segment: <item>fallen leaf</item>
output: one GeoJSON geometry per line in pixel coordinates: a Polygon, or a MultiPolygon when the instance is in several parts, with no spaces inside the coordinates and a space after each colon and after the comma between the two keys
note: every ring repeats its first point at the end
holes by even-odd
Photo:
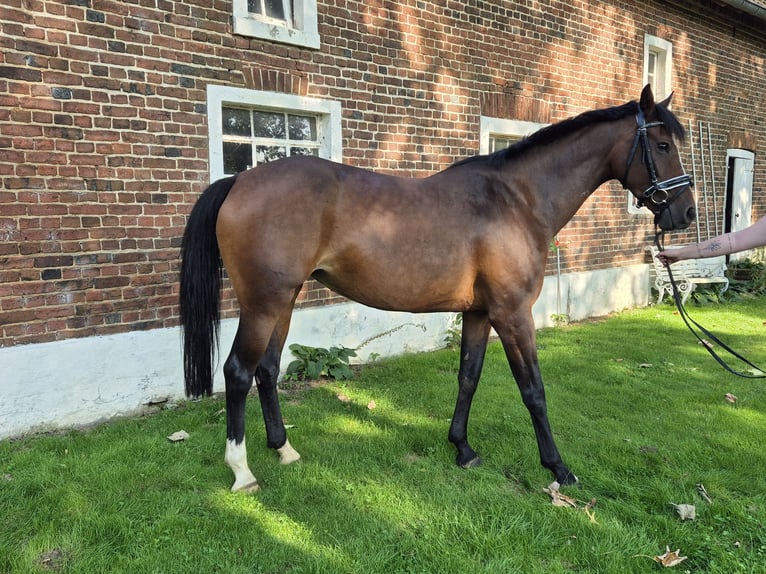
{"type": "Polygon", "coordinates": [[[694,520],[696,517],[696,508],[694,505],[686,504],[678,504],[670,503],[676,510],[681,520],[694,520]]]}
{"type": "Polygon", "coordinates": [[[593,510],[596,504],[596,498],[592,498],[590,502],[588,502],[583,510],[584,510],[589,519],[590,523],[598,524],[595,517],[595,513],[593,510]]]}
{"type": "Polygon", "coordinates": [[[184,430],[179,431],[175,432],[168,436],[167,439],[172,442],[176,442],[183,441],[189,438],[189,434],[184,430]]]}
{"type": "Polygon", "coordinates": [[[374,410],[376,407],[376,402],[373,400],[372,400],[368,403],[367,408],[370,410],[374,410]]]}
{"type": "Polygon", "coordinates": [[[337,396],[338,400],[345,403],[350,402],[351,400],[349,397],[341,393],[340,392],[337,396]]]}
{"type": "Polygon", "coordinates": [[[680,555],[680,548],[672,552],[670,551],[668,546],[666,546],[666,553],[652,558],[660,564],[665,567],[671,567],[675,566],[679,564],[688,558],[680,555]]]}
{"type": "Polygon", "coordinates": [[[551,496],[552,505],[557,506],[577,508],[577,501],[569,496],[563,494],[559,491],[560,485],[556,480],[547,487],[542,490],[551,496]]]}
{"type": "Polygon", "coordinates": [[[726,401],[730,402],[730,403],[734,404],[737,402],[738,398],[734,395],[730,393],[726,393],[725,397],[726,401]]]}
{"type": "Polygon", "coordinates": [[[698,343],[710,349],[714,348],[713,347],[713,345],[708,341],[704,339],[701,339],[698,343]]]}
{"type": "Polygon", "coordinates": [[[597,524],[595,516],[594,508],[596,504],[596,499],[592,498],[586,505],[581,502],[560,492],[560,485],[556,480],[546,488],[541,489],[551,497],[552,503],[555,506],[571,508],[583,510],[588,517],[590,522],[597,524]]]}
{"type": "Polygon", "coordinates": [[[653,366],[652,364],[648,363],[642,363],[638,365],[638,368],[652,368],[653,366]]]}

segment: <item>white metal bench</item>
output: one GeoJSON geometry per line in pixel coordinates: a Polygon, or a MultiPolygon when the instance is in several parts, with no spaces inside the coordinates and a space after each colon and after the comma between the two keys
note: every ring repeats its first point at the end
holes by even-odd
{"type": "MultiPolygon", "coordinates": [[[[720,293],[724,293],[729,288],[729,279],[724,275],[727,269],[724,255],[711,258],[681,260],[671,265],[671,270],[675,281],[684,304],[698,284],[721,284],[720,293]]],[[[658,304],[662,301],[666,293],[672,295],[672,288],[667,268],[655,257],[659,251],[655,246],[647,247],[651,255],[654,273],[654,285],[658,292],[658,304]]],[[[683,246],[668,247],[669,249],[679,248],[683,246]]]]}

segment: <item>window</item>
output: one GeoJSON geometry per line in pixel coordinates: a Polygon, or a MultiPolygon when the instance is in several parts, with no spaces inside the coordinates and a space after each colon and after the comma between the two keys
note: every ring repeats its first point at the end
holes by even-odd
{"type": "Polygon", "coordinates": [[[230,175],[270,161],[294,155],[319,155],[319,144],[317,130],[317,117],[313,115],[304,115],[227,106],[225,103],[222,107],[222,129],[224,173],[230,175]]]}
{"type": "Polygon", "coordinates": [[[547,124],[525,121],[503,119],[481,116],[480,119],[480,154],[486,154],[491,153],[507,147],[526,136],[546,126],[547,124]]]}
{"type": "Polygon", "coordinates": [[[647,34],[645,35],[644,50],[644,84],[651,84],[652,89],[656,99],[659,100],[663,99],[671,92],[672,48],[672,44],[667,41],[647,34]]]}
{"type": "MultiPolygon", "coordinates": [[[[644,48],[644,62],[643,85],[650,84],[656,100],[660,101],[669,95],[672,90],[671,83],[672,59],[672,43],[645,33],[644,48]]],[[[628,190],[627,194],[628,210],[629,214],[651,216],[651,212],[645,208],[640,208],[635,205],[636,201],[635,197],[628,190]]]]}
{"type": "Polygon", "coordinates": [[[231,175],[263,163],[294,155],[311,155],[323,157],[336,161],[341,161],[341,107],[339,102],[304,97],[294,95],[219,86],[208,86],[207,98],[208,102],[210,173],[211,182],[227,175],[231,175]]]}
{"type": "Polygon", "coordinates": [[[320,45],[317,18],[317,0],[233,0],[233,30],[235,34],[255,37],[276,42],[318,49],[320,45]]]}

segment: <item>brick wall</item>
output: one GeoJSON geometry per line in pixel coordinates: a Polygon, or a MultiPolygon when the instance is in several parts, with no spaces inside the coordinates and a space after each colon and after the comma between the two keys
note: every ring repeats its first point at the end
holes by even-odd
{"type": "MultiPolygon", "coordinates": [[[[762,24],[711,2],[651,1],[432,2],[423,0],[356,2],[319,1],[320,49],[315,51],[236,36],[231,33],[231,1],[5,0],[0,11],[0,318],[3,346],[177,325],[178,252],[186,214],[209,181],[205,88],[211,83],[331,98],[343,102],[343,161],[363,167],[417,177],[428,175],[477,150],[480,114],[541,122],[556,121],[588,109],[617,104],[639,96],[645,32],[673,42],[675,109],[681,120],[712,122],[717,173],[723,174],[723,157],[732,132],[740,131],[757,146],[754,217],[766,213],[763,179],[766,136],[763,118],[766,45],[762,24]]],[[[643,261],[643,248],[652,230],[648,218],[627,215],[625,195],[618,185],[607,185],[590,199],[561,235],[563,270],[598,269],[643,261]]],[[[337,300],[315,283],[308,284],[299,304],[314,305],[337,300]]],[[[225,314],[235,314],[231,292],[227,290],[225,314]]]]}

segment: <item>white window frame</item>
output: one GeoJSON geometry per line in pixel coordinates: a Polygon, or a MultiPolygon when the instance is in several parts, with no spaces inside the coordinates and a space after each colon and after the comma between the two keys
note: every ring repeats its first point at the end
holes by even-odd
{"type": "Polygon", "coordinates": [[[317,0],[294,0],[293,9],[293,14],[285,21],[276,20],[267,16],[250,13],[247,8],[248,0],[233,0],[233,32],[238,35],[254,37],[275,42],[315,49],[320,48],[320,38],[318,30],[317,0]]]}
{"type": "Polygon", "coordinates": [[[207,85],[207,104],[210,181],[215,181],[225,176],[224,169],[222,108],[224,104],[270,111],[291,112],[316,116],[319,147],[319,156],[337,162],[342,162],[341,104],[337,101],[312,98],[290,94],[214,85],[207,85]]]}
{"type": "Polygon", "coordinates": [[[659,70],[661,85],[651,85],[655,96],[658,101],[663,99],[669,95],[672,90],[671,80],[672,74],[672,43],[661,38],[653,36],[645,33],[644,41],[643,85],[649,84],[649,64],[650,54],[655,54],[657,59],[657,66],[661,69],[659,70]]]}
{"type": "Polygon", "coordinates": [[[479,153],[483,155],[490,153],[490,138],[493,136],[519,138],[523,138],[550,124],[527,121],[497,118],[486,116],[480,116],[480,125],[479,132],[480,146],[479,153]]]}

